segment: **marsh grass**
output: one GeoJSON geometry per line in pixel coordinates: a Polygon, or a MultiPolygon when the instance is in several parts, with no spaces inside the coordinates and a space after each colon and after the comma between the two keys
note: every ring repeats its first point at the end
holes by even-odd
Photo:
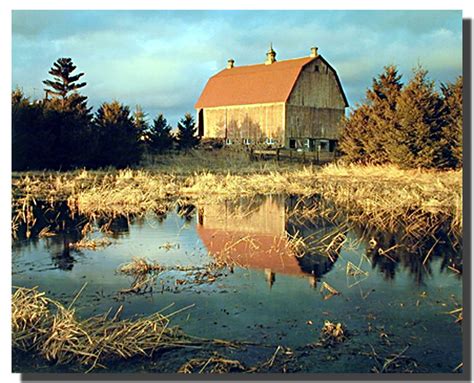
{"type": "Polygon", "coordinates": [[[133,277],[133,281],[130,288],[123,289],[119,292],[124,294],[131,293],[140,294],[153,291],[153,287],[155,283],[157,275],[164,270],[164,267],[156,263],[150,262],[142,257],[133,257],[131,262],[123,264],[118,267],[118,272],[133,277]]]}
{"type": "Polygon", "coordinates": [[[191,359],[182,365],[177,372],[186,374],[199,373],[197,374],[206,373],[219,374],[226,373],[239,372],[243,372],[247,369],[240,361],[228,359],[220,356],[212,356],[207,359],[203,358],[199,358],[191,359]]]}
{"type": "Polygon", "coordinates": [[[88,372],[97,367],[105,368],[108,361],[120,359],[127,359],[137,356],[151,357],[154,351],[183,347],[189,347],[194,348],[209,345],[236,347],[233,343],[215,339],[203,339],[188,336],[177,327],[171,327],[169,318],[184,309],[166,315],[162,314],[163,310],[148,316],[132,319],[120,319],[123,305],[111,316],[111,310],[105,314],[83,319],[78,319],[72,302],[67,308],[59,302],[50,298],[36,288],[30,288],[16,287],[12,297],[12,337],[13,347],[26,351],[37,352],[47,360],[62,364],[73,363],[88,367],[88,372]]]}
{"type": "Polygon", "coordinates": [[[343,342],[347,339],[347,331],[345,327],[340,323],[334,323],[330,321],[326,320],[321,330],[321,343],[325,346],[343,342]]]}
{"type": "Polygon", "coordinates": [[[14,173],[13,178],[13,200],[12,229],[14,234],[20,224],[26,225],[26,230],[29,234],[36,221],[33,208],[37,200],[50,201],[65,200],[71,212],[91,217],[145,214],[149,212],[164,214],[179,201],[184,216],[191,213],[189,202],[208,203],[217,200],[275,194],[318,196],[324,203],[304,207],[309,215],[317,214],[335,220],[342,216],[351,222],[358,222],[379,230],[393,232],[403,230],[411,236],[420,238],[434,233],[447,225],[450,232],[460,238],[462,231],[462,171],[403,170],[393,166],[365,166],[330,164],[321,168],[309,165],[251,161],[245,158],[245,154],[238,153],[226,156],[213,153],[195,152],[190,156],[162,157],[157,164],[146,170],[77,171],[65,173],[52,172],[38,173],[14,173]]]}
{"type": "MultiPolygon", "coordinates": [[[[121,289],[119,293],[130,293],[141,294],[153,291],[153,288],[160,273],[164,273],[170,271],[177,271],[181,274],[179,279],[174,274],[174,285],[191,285],[210,284],[216,282],[220,276],[224,276],[227,269],[231,274],[237,265],[232,259],[221,255],[216,255],[216,258],[211,262],[207,264],[196,266],[191,265],[187,266],[182,266],[178,265],[166,267],[150,261],[142,257],[133,257],[131,261],[123,264],[118,267],[117,272],[134,278],[130,288],[121,289]]],[[[165,280],[171,280],[168,274],[162,279],[165,280]]]]}
{"type": "Polygon", "coordinates": [[[133,257],[131,262],[120,265],[118,269],[119,272],[122,273],[135,276],[138,275],[147,274],[153,272],[159,272],[165,269],[157,263],[149,262],[145,258],[139,257],[133,257]]]}
{"type": "MultiPolygon", "coordinates": [[[[89,250],[98,250],[108,246],[112,244],[112,242],[107,238],[102,238],[96,239],[86,238],[86,237],[76,242],[72,243],[69,244],[69,248],[76,250],[86,249],[89,250]]],[[[49,235],[53,235],[51,232],[49,235]]]]}
{"type": "Polygon", "coordinates": [[[433,233],[447,222],[449,223],[448,230],[460,237],[462,230],[462,171],[403,170],[393,166],[356,166],[331,164],[321,169],[319,179],[326,184],[319,191],[322,197],[332,203],[336,209],[340,209],[347,213],[349,220],[363,222],[382,231],[396,231],[402,228],[406,232],[413,236],[421,237],[433,233]]]}

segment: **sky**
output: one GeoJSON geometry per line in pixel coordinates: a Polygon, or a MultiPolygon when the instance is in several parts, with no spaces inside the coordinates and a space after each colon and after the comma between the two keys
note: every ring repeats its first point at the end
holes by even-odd
{"type": "Polygon", "coordinates": [[[151,119],[161,112],[174,125],[187,112],[194,113],[194,106],[209,77],[226,67],[228,58],[234,58],[236,66],[263,63],[271,41],[278,60],[309,56],[311,46],[319,46],[319,53],[337,70],[351,108],[362,101],[373,78],[382,72],[385,65],[394,64],[398,66],[405,82],[409,80],[413,68],[420,64],[429,71],[429,77],[437,83],[451,81],[462,74],[462,12],[457,11],[212,11],[12,11],[12,89],[19,87],[31,98],[41,98],[44,94],[42,80],[50,78],[48,72],[54,61],[61,57],[71,57],[87,86],[81,90],[95,110],[101,103],[117,100],[133,108],[139,104],[151,119]]]}

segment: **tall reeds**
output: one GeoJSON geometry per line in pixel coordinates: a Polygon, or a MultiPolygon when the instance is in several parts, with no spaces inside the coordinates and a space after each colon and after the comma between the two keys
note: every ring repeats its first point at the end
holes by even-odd
{"type": "Polygon", "coordinates": [[[155,350],[191,346],[206,340],[197,340],[187,336],[178,328],[169,326],[169,317],[174,314],[164,315],[158,312],[149,316],[132,319],[120,319],[121,306],[113,316],[108,313],[82,320],[77,317],[75,311],[71,306],[67,307],[56,301],[47,297],[36,288],[29,289],[20,287],[15,289],[12,298],[12,334],[13,346],[22,350],[37,352],[47,360],[63,364],[74,362],[92,369],[96,367],[105,367],[104,363],[113,358],[130,358],[136,356],[150,356],[155,350]]]}
{"type": "Polygon", "coordinates": [[[80,171],[64,173],[15,174],[13,178],[13,229],[24,223],[29,231],[35,220],[31,207],[38,200],[50,201],[65,200],[72,211],[92,217],[143,214],[150,211],[161,213],[166,212],[173,198],[186,198],[190,200],[211,202],[216,199],[233,199],[248,196],[276,194],[318,195],[331,206],[332,214],[344,214],[351,220],[365,223],[381,230],[398,230],[402,227],[415,236],[425,235],[448,222],[451,232],[460,236],[462,229],[462,171],[401,170],[393,166],[363,166],[331,164],[322,168],[307,166],[283,166],[279,168],[272,165],[246,168],[226,167],[221,160],[212,167],[212,171],[202,170],[193,173],[176,165],[170,164],[149,170],[91,171],[80,171]]]}

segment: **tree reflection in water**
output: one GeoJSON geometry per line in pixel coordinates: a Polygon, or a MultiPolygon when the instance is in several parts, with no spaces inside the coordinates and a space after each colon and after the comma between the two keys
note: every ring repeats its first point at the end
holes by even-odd
{"type": "MultiPolygon", "coordinates": [[[[188,222],[192,222],[197,214],[196,231],[211,255],[220,254],[224,249],[229,257],[245,267],[261,270],[269,286],[274,285],[278,273],[307,276],[311,285],[316,286],[319,279],[332,270],[340,256],[343,246],[331,251],[322,251],[325,246],[318,246],[319,242],[336,240],[339,234],[350,235],[359,239],[359,249],[370,261],[373,269],[381,272],[386,280],[394,279],[398,270],[408,270],[417,284],[423,284],[425,279],[432,274],[432,260],[441,258],[441,272],[449,271],[461,276],[463,268],[462,259],[462,241],[451,238],[447,230],[438,232],[424,238],[414,238],[402,231],[395,233],[383,232],[355,225],[348,225],[341,215],[337,221],[332,222],[322,217],[323,201],[318,197],[255,196],[253,197],[196,206],[187,199],[178,204],[176,213],[188,222]],[[302,253],[295,256],[287,244],[296,237],[304,244],[302,253]]],[[[53,204],[38,200],[34,208],[35,223],[29,227],[24,224],[19,225],[17,233],[19,239],[25,239],[29,229],[32,237],[28,242],[34,246],[37,237],[45,231],[57,234],[45,239],[45,245],[50,251],[54,265],[61,270],[71,270],[75,262],[74,251],[69,246],[85,237],[90,227],[100,228],[105,234],[115,239],[128,235],[131,225],[142,226],[145,218],[121,215],[110,217],[88,217],[71,211],[66,201],[60,201],[53,204]]],[[[166,219],[166,212],[162,211],[153,218],[160,222],[166,219]]],[[[14,241],[13,247],[23,246],[27,241],[14,241]]]]}
{"type": "Polygon", "coordinates": [[[130,224],[128,216],[102,217],[95,219],[76,212],[71,211],[66,201],[61,201],[53,203],[48,203],[44,201],[38,201],[33,207],[34,225],[29,227],[30,233],[30,239],[26,242],[28,229],[25,223],[20,224],[17,231],[17,236],[19,240],[13,242],[13,248],[20,248],[27,245],[31,245],[35,246],[39,238],[44,237],[44,245],[51,255],[52,262],[54,266],[61,270],[68,271],[72,270],[76,260],[73,253],[81,253],[78,249],[71,249],[71,245],[83,239],[87,234],[88,228],[95,226],[104,232],[109,236],[116,239],[128,234],[130,224]]]}

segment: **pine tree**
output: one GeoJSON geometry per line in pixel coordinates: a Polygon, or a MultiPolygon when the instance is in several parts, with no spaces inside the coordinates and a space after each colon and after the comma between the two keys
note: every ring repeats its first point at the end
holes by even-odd
{"type": "Polygon", "coordinates": [[[378,164],[389,162],[389,155],[387,152],[393,139],[391,133],[396,126],[396,106],[398,97],[402,87],[401,78],[396,67],[392,66],[386,66],[382,74],[372,80],[372,87],[367,90],[365,102],[350,113],[350,117],[343,120],[343,131],[339,147],[349,161],[378,164]]]}
{"type": "Polygon", "coordinates": [[[149,132],[151,150],[155,153],[162,153],[167,150],[171,149],[173,145],[174,139],[171,133],[172,127],[168,123],[166,119],[163,114],[159,114],[153,121],[153,124],[149,132]]]}
{"type": "Polygon", "coordinates": [[[131,116],[129,107],[121,104],[117,101],[109,103],[103,103],[97,111],[95,118],[95,128],[99,141],[95,162],[97,166],[113,166],[121,168],[137,163],[141,158],[141,148],[138,141],[138,134],[131,116]]]}
{"type": "Polygon", "coordinates": [[[178,145],[180,149],[188,150],[196,146],[200,142],[200,138],[197,134],[197,127],[195,123],[194,119],[190,113],[186,113],[184,117],[180,121],[178,124],[178,130],[177,139],[178,145]]]}
{"type": "Polygon", "coordinates": [[[364,143],[364,148],[371,163],[382,164],[390,161],[390,152],[391,148],[395,143],[391,133],[397,129],[397,120],[396,111],[397,101],[403,86],[401,78],[395,65],[385,66],[383,73],[373,80],[372,88],[368,90],[366,96],[371,108],[370,113],[369,120],[367,124],[367,134],[364,143]]]}
{"type": "Polygon", "coordinates": [[[12,170],[42,169],[54,167],[51,154],[56,150],[54,145],[55,137],[55,133],[51,125],[45,118],[42,104],[37,102],[32,102],[26,98],[21,90],[17,89],[12,92],[12,170]]]}
{"type": "Polygon", "coordinates": [[[463,164],[463,131],[462,127],[463,123],[463,77],[459,76],[454,83],[441,84],[441,88],[443,96],[443,102],[445,109],[445,125],[443,129],[443,135],[446,141],[444,153],[445,158],[450,167],[460,168],[463,164]]]}
{"type": "Polygon", "coordinates": [[[70,58],[60,58],[53,65],[49,72],[53,76],[53,80],[44,80],[46,96],[42,103],[44,110],[45,116],[55,133],[54,150],[50,153],[52,168],[65,169],[83,166],[90,166],[94,148],[95,138],[92,133],[92,118],[91,109],[87,105],[87,97],[82,95],[77,91],[86,86],[86,82],[78,82],[85,73],[72,74],[77,69],[70,58]]]}
{"type": "Polygon", "coordinates": [[[74,109],[80,105],[86,103],[87,97],[79,95],[77,91],[87,85],[85,82],[77,83],[84,74],[85,73],[73,74],[76,68],[76,67],[73,63],[71,58],[59,58],[53,65],[53,66],[48,73],[53,76],[53,80],[44,80],[43,83],[50,88],[44,88],[46,95],[46,99],[48,99],[48,95],[53,95],[53,99],[58,98],[62,108],[69,108],[74,109]],[[72,95],[76,95],[73,97],[69,97],[72,95]]]}
{"type": "Polygon", "coordinates": [[[397,117],[399,124],[393,135],[397,145],[397,149],[391,151],[391,161],[403,167],[441,167],[446,166],[443,156],[443,147],[445,143],[442,135],[444,123],[443,115],[444,111],[441,98],[434,88],[434,82],[428,79],[426,70],[420,67],[414,70],[414,76],[401,92],[397,105],[397,117]]]}
{"type": "Polygon", "coordinates": [[[340,141],[338,146],[345,158],[351,162],[358,163],[368,163],[370,159],[366,151],[365,141],[368,137],[368,126],[370,123],[370,117],[372,114],[372,108],[369,106],[364,104],[362,105],[358,105],[356,109],[352,110],[349,118],[345,118],[342,123],[343,127],[340,141]]]}
{"type": "Polygon", "coordinates": [[[140,105],[136,105],[136,108],[133,114],[133,122],[135,127],[137,131],[138,138],[140,142],[146,141],[147,137],[147,131],[149,130],[149,126],[147,120],[147,114],[145,113],[140,105]]]}

